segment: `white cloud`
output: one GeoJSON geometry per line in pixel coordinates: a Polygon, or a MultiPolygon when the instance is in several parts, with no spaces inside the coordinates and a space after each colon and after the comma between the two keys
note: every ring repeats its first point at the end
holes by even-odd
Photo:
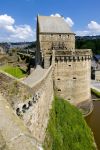
{"type": "Polygon", "coordinates": [[[15,26],[15,29],[14,30],[12,28],[12,31],[14,31],[14,32],[15,33],[11,35],[11,37],[16,38],[22,39],[23,40],[28,39],[28,38],[33,36],[33,32],[30,26],[28,25],[24,25],[20,26],[15,26]]]}
{"type": "Polygon", "coordinates": [[[54,14],[51,14],[52,17],[63,17],[58,13],[54,14]]]}
{"type": "Polygon", "coordinates": [[[71,18],[67,17],[65,20],[70,27],[71,27],[75,24],[74,23],[71,18]]]}
{"type": "Polygon", "coordinates": [[[10,26],[7,25],[3,27],[4,29],[5,27],[5,30],[8,30],[6,31],[12,33],[16,32],[14,28],[15,27],[8,25],[10,26]]]}
{"type": "Polygon", "coordinates": [[[93,31],[100,32],[100,24],[94,21],[92,21],[88,24],[88,28],[93,31]]]}
{"type": "Polygon", "coordinates": [[[70,17],[66,17],[66,18],[61,15],[58,13],[54,14],[51,14],[52,17],[62,17],[69,26],[71,27],[75,24],[74,23],[70,17]]]}
{"type": "Polygon", "coordinates": [[[0,15],[0,27],[6,26],[6,25],[10,26],[14,24],[15,22],[15,21],[12,17],[7,15],[8,14],[3,14],[5,15],[0,15]]]}
{"type": "Polygon", "coordinates": [[[88,23],[87,28],[87,30],[76,31],[76,33],[75,31],[76,35],[81,36],[89,36],[100,35],[100,24],[95,21],[90,21],[90,23],[88,23]]]}
{"type": "MultiPolygon", "coordinates": [[[[100,24],[95,21],[90,21],[90,24],[89,22],[86,28],[86,29],[75,31],[76,35],[81,36],[89,36],[96,35],[100,35],[100,24]]],[[[65,17],[59,14],[60,13],[54,13],[56,14],[51,14],[52,17],[62,17],[71,28],[74,24],[73,20],[69,17],[65,17]]]]}
{"type": "Polygon", "coordinates": [[[12,19],[12,17],[7,15],[8,14],[3,14],[5,15],[0,15],[0,41],[14,41],[12,42],[18,41],[16,42],[21,41],[31,41],[35,40],[35,32],[36,31],[32,30],[31,26],[26,24],[22,25],[18,25],[18,26],[15,25],[15,21],[13,17],[12,19]]]}
{"type": "Polygon", "coordinates": [[[84,30],[83,31],[79,30],[81,31],[77,31],[74,33],[78,36],[86,36],[90,35],[90,31],[84,30]]]}
{"type": "MultiPolygon", "coordinates": [[[[15,19],[10,16],[9,16],[6,14],[2,15],[0,15],[0,42],[9,41],[7,42],[11,41],[15,42],[24,41],[31,41],[36,40],[36,31],[34,30],[32,30],[31,26],[26,24],[22,25],[17,25],[16,27],[15,20],[15,19]]],[[[76,35],[83,36],[100,35],[100,24],[98,22],[94,21],[90,21],[87,26],[86,29],[75,31],[76,35]]],[[[62,17],[71,28],[74,24],[74,23],[70,17],[64,17],[58,13],[50,15],[53,17],[57,16],[55,17],[62,17]]]]}

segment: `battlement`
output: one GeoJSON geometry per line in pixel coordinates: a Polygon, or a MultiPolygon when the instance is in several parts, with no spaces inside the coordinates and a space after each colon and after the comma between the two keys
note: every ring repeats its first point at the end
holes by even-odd
{"type": "Polygon", "coordinates": [[[90,49],[75,49],[75,52],[72,52],[76,54],[74,55],[86,55],[84,56],[88,55],[92,56],[92,50],[90,49]]]}
{"type": "Polygon", "coordinates": [[[55,49],[55,56],[92,56],[92,52],[91,49],[75,49],[75,51],[71,50],[62,50],[64,51],[60,50],[58,50],[56,51],[55,49]]]}
{"type": "Polygon", "coordinates": [[[92,51],[89,49],[84,50],[80,49],[82,50],[77,49],[79,50],[75,49],[75,51],[65,51],[67,50],[63,51],[59,50],[54,52],[55,54],[54,53],[55,57],[55,61],[57,62],[58,61],[81,61],[86,60],[84,61],[89,60],[91,60],[92,56],[92,51]]]}

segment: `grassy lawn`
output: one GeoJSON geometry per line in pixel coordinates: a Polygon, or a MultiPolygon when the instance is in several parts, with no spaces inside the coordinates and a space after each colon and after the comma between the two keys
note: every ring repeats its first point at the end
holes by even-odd
{"type": "Polygon", "coordinates": [[[16,66],[15,67],[10,65],[5,65],[7,66],[0,67],[0,71],[1,70],[17,78],[21,78],[25,77],[26,74],[25,71],[16,66]]]}
{"type": "Polygon", "coordinates": [[[50,117],[48,125],[46,132],[46,135],[44,143],[44,150],[94,150],[96,149],[94,145],[93,137],[92,133],[90,129],[87,125],[82,115],[77,108],[73,106],[66,101],[62,99],[55,98],[55,99],[53,102],[52,109],[50,113],[50,117]]]}
{"type": "Polygon", "coordinates": [[[91,93],[92,93],[98,97],[99,99],[100,97],[100,92],[96,91],[98,90],[92,89],[91,88],[91,93]]]}

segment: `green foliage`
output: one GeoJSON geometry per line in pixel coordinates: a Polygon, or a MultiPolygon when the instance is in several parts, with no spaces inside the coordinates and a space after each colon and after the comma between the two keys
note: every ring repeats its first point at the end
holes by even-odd
{"type": "Polygon", "coordinates": [[[76,48],[81,49],[92,49],[93,53],[96,54],[100,54],[100,39],[91,39],[93,40],[89,39],[77,39],[76,42],[76,48]]]}
{"type": "Polygon", "coordinates": [[[50,118],[47,129],[46,134],[45,140],[44,143],[44,150],[95,150],[93,138],[90,128],[87,125],[82,115],[77,108],[71,105],[66,101],[62,99],[55,98],[54,102],[53,103],[52,109],[50,113],[50,118]]]}
{"type": "Polygon", "coordinates": [[[25,76],[25,71],[16,66],[15,67],[10,65],[8,65],[1,67],[0,70],[4,70],[3,71],[8,73],[9,74],[10,74],[15,77],[18,78],[26,77],[25,76]]]}
{"type": "Polygon", "coordinates": [[[92,89],[91,88],[91,92],[99,98],[100,98],[100,92],[96,91],[98,90],[92,89]]]}

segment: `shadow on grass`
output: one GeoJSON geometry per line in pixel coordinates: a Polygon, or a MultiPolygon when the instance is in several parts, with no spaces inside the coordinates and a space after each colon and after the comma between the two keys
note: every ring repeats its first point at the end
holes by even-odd
{"type": "Polygon", "coordinates": [[[26,74],[27,72],[21,68],[18,68],[23,72],[21,73],[26,74]]]}

